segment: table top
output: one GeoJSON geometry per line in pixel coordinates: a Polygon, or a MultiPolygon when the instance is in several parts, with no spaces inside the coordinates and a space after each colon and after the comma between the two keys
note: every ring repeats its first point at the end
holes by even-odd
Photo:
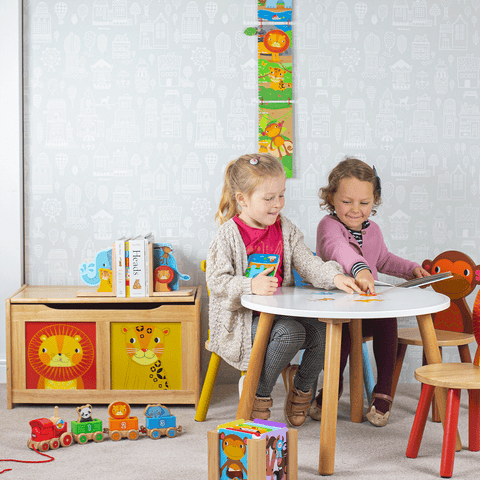
{"type": "Polygon", "coordinates": [[[312,287],[279,287],[274,295],[270,296],[253,295],[243,295],[241,301],[243,306],[252,310],[268,313],[295,316],[315,318],[350,319],[384,318],[423,315],[433,313],[447,309],[450,304],[450,298],[431,289],[388,287],[377,286],[375,296],[354,293],[349,294],[337,289],[329,290],[316,289],[312,287]]]}

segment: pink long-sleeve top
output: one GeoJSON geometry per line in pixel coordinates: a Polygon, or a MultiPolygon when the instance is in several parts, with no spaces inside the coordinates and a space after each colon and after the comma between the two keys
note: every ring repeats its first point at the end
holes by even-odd
{"type": "Polygon", "coordinates": [[[319,223],[317,230],[317,237],[316,252],[324,261],[335,260],[341,265],[346,273],[350,273],[354,264],[361,262],[366,263],[371,270],[374,279],[378,280],[378,273],[381,273],[406,279],[413,279],[413,270],[420,265],[390,253],[385,244],[380,228],[376,223],[369,219],[370,226],[362,230],[363,243],[361,248],[357,241],[340,220],[331,215],[326,215],[319,223]]]}

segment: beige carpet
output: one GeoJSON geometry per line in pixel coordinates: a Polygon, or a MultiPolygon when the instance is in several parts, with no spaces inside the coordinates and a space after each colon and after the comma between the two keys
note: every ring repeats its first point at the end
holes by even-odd
{"type": "MultiPolygon", "coordinates": [[[[234,419],[238,397],[236,385],[217,385],[206,422],[194,422],[194,407],[175,405],[170,407],[185,432],[174,438],[163,437],[158,440],[142,437],[135,441],[123,439],[117,443],[107,439],[103,442],[60,448],[51,454],[56,460],[43,464],[31,464],[0,462],[0,470],[12,468],[0,476],[0,480],[103,479],[130,480],[149,479],[162,480],[179,479],[186,480],[207,479],[207,431],[215,429],[217,425],[234,419]]],[[[340,398],[334,479],[410,479],[414,480],[439,478],[442,432],[441,425],[428,422],[418,459],[405,458],[405,450],[418,398],[419,385],[400,384],[389,424],[383,428],[375,428],[367,422],[355,425],[349,421],[348,391],[340,398]]],[[[30,433],[29,420],[53,415],[53,405],[22,405],[10,410],[6,409],[6,384],[0,384],[0,458],[36,461],[44,459],[26,446],[30,433]]],[[[299,469],[298,476],[300,480],[319,479],[317,472],[320,424],[311,420],[299,430],[299,469]]],[[[466,394],[463,394],[460,414],[460,430],[465,449],[455,455],[454,479],[479,479],[480,453],[468,451],[466,394]]],[[[284,387],[280,384],[275,387],[272,420],[283,422],[284,387]]],[[[60,414],[69,422],[76,419],[75,405],[60,405],[60,414]]],[[[94,415],[108,425],[108,414],[106,405],[94,406],[94,415]]],[[[139,423],[143,423],[143,405],[132,406],[132,414],[139,417],[139,423]]]]}

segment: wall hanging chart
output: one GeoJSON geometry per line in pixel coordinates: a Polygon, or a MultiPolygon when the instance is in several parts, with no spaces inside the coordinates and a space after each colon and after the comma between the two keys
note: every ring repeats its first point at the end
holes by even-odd
{"type": "Polygon", "coordinates": [[[258,125],[259,139],[259,151],[272,154],[282,162],[288,178],[292,178],[293,162],[293,125],[292,72],[292,0],[266,0],[258,4],[258,16],[259,26],[247,28],[244,33],[249,36],[258,35],[258,81],[259,121],[258,125]]]}

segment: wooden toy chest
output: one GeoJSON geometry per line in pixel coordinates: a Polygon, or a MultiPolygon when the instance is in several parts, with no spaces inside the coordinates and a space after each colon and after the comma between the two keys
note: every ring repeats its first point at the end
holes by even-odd
{"type": "MultiPolygon", "coordinates": [[[[129,403],[198,404],[200,391],[200,334],[201,286],[189,287],[185,296],[180,293],[171,296],[126,298],[77,296],[78,287],[36,286],[25,285],[6,301],[7,365],[7,406],[10,410],[16,403],[103,403],[108,404],[119,398],[129,403]],[[162,389],[146,389],[131,387],[127,389],[112,388],[112,373],[115,366],[112,360],[111,341],[112,333],[120,324],[126,332],[129,326],[139,330],[148,325],[160,325],[165,333],[171,332],[165,343],[165,349],[158,352],[160,359],[165,358],[168,343],[176,334],[175,362],[180,373],[177,379],[170,375],[170,382],[178,388],[162,389]],[[67,382],[45,381],[45,387],[39,386],[36,377],[32,385],[32,371],[36,374],[35,365],[31,360],[32,345],[36,328],[42,341],[46,336],[40,333],[50,326],[58,329],[66,325],[72,327],[87,325],[92,347],[90,354],[94,359],[90,371],[90,379],[82,378],[73,381],[73,387],[67,382]]],[[[79,339],[85,335],[71,334],[72,338],[79,339]]],[[[49,349],[42,345],[36,351],[41,352],[49,349]]],[[[140,336],[144,332],[136,332],[140,336]]]]}

